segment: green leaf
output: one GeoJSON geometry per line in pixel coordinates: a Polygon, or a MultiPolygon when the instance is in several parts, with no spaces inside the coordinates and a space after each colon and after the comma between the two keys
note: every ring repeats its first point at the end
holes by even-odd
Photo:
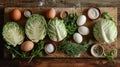
{"type": "Polygon", "coordinates": [[[116,51],[114,50],[110,51],[112,52],[105,52],[106,59],[109,60],[113,61],[114,60],[114,56],[116,51]]]}
{"type": "Polygon", "coordinates": [[[16,58],[16,56],[13,52],[12,55],[12,59],[16,58]]]}
{"type": "Polygon", "coordinates": [[[69,15],[69,18],[64,18],[63,21],[64,19],[64,23],[67,29],[67,37],[65,38],[70,38],[77,30],[77,28],[76,21],[78,17],[76,13],[73,13],[69,15]]]}
{"type": "Polygon", "coordinates": [[[85,52],[91,43],[88,43],[84,42],[80,44],[74,43],[70,41],[63,41],[63,42],[58,48],[59,50],[65,53],[70,56],[76,56],[77,55],[85,52]]]}
{"type": "Polygon", "coordinates": [[[44,39],[46,35],[46,30],[47,30],[46,26],[47,27],[46,21],[44,17],[44,16],[37,14],[33,14],[33,15],[29,17],[26,23],[25,28],[25,32],[27,37],[32,41],[36,43],[39,42],[39,41],[44,39]]]}
{"type": "Polygon", "coordinates": [[[28,63],[35,57],[37,56],[40,57],[44,56],[43,52],[45,41],[46,40],[43,40],[41,41],[35,46],[33,50],[32,50],[30,55],[31,55],[29,60],[28,63]]]}
{"type": "Polygon", "coordinates": [[[103,12],[103,15],[102,13],[103,18],[111,20],[115,22],[114,18],[110,16],[108,12],[103,12]]]}
{"type": "Polygon", "coordinates": [[[24,31],[22,27],[17,24],[17,22],[8,22],[3,26],[2,35],[4,39],[8,44],[13,46],[14,47],[15,47],[20,44],[24,41],[24,36],[25,38],[24,33],[24,31]]]}

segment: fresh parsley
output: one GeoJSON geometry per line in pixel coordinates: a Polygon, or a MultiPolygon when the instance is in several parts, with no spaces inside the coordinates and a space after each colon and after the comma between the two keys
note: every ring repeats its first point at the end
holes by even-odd
{"type": "Polygon", "coordinates": [[[66,25],[67,33],[68,33],[66,38],[69,38],[70,37],[76,32],[77,28],[76,22],[78,17],[79,16],[75,13],[69,14],[69,17],[67,18],[62,19],[64,20],[65,27],[66,25]]]}

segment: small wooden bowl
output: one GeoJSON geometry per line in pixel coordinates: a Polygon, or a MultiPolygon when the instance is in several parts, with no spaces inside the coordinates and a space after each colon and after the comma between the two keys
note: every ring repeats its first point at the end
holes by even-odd
{"type": "Polygon", "coordinates": [[[101,12],[99,8],[95,7],[91,7],[87,9],[87,15],[88,19],[92,20],[96,20],[97,19],[101,16],[101,12]],[[90,9],[93,9],[91,8],[98,10],[99,14],[99,16],[95,18],[91,18],[89,17],[89,13],[88,13],[90,9]]]}
{"type": "Polygon", "coordinates": [[[46,45],[45,43],[44,51],[45,49],[45,53],[49,55],[50,54],[52,54],[56,52],[57,48],[56,44],[52,43],[47,43],[46,45]],[[54,51],[50,53],[47,51],[47,48],[48,44],[52,44],[54,48],[54,51]]]}
{"type": "Polygon", "coordinates": [[[68,16],[68,12],[66,11],[61,11],[59,14],[59,16],[61,19],[69,17],[68,16]]]}

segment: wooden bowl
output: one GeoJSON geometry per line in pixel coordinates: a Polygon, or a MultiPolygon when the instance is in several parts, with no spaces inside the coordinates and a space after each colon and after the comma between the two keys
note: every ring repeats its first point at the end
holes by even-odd
{"type": "Polygon", "coordinates": [[[61,19],[69,17],[68,16],[68,12],[66,11],[61,11],[59,14],[59,16],[61,19]]]}
{"type": "Polygon", "coordinates": [[[91,47],[91,53],[94,57],[103,57],[104,54],[104,49],[103,46],[99,44],[96,44],[91,47]],[[100,54],[97,54],[96,52],[100,52],[100,54]],[[95,49],[99,49],[99,50],[95,50],[95,49]],[[101,52],[100,51],[101,51],[101,52]]]}
{"type": "Polygon", "coordinates": [[[99,8],[95,7],[91,7],[87,9],[87,15],[88,19],[92,20],[96,20],[97,19],[101,16],[101,12],[99,8]],[[90,18],[89,13],[90,8],[91,9],[92,9],[96,10],[94,9],[98,10],[99,15],[97,16],[99,17],[94,18],[90,18]]]}

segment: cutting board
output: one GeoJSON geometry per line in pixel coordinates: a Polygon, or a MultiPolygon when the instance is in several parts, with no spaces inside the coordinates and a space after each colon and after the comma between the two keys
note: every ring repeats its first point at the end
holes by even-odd
{"type": "MultiPolygon", "coordinates": [[[[47,7],[43,8],[45,7],[30,7],[32,8],[28,7],[23,7],[25,8],[21,7],[7,7],[6,9],[5,7],[4,14],[4,21],[5,23],[9,21],[12,21],[10,17],[10,13],[13,9],[18,8],[22,11],[22,19],[19,21],[17,23],[24,27],[24,26],[26,22],[27,18],[26,19],[23,15],[23,11],[27,9],[31,10],[33,12],[31,13],[45,15],[45,13],[49,7],[45,8],[47,7]]],[[[95,58],[91,55],[90,50],[91,46],[86,52],[80,55],[73,57],[71,57],[65,54],[64,53],[57,50],[54,54],[48,55],[47,55],[44,57],[51,58],[95,58]]],[[[88,9],[88,7],[82,7],[80,8],[55,8],[55,9],[57,13],[57,14],[62,10],[63,11],[67,11],[69,14],[72,13],[76,12],[78,15],[81,15],[85,13],[86,9],[88,9]]],[[[117,24],[117,8],[115,7],[99,7],[102,14],[104,12],[109,12],[109,13],[115,20],[116,26],[117,24]]],[[[103,46],[105,51],[107,51],[116,50],[117,51],[117,47],[118,43],[117,45],[117,38],[116,41],[110,45],[102,43],[103,46]]],[[[86,24],[83,26],[86,26],[90,28],[92,31],[92,25],[93,27],[94,23],[96,20],[93,21],[87,20],[86,24]]],[[[87,36],[93,36],[92,33],[87,36]]],[[[116,52],[115,56],[117,57],[117,52],[116,52]]]]}

